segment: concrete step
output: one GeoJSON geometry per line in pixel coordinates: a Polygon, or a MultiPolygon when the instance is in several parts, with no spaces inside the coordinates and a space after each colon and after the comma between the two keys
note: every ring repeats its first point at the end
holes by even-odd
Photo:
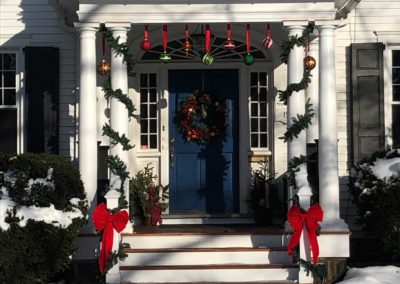
{"type": "Polygon", "coordinates": [[[250,265],[236,264],[214,265],[176,265],[126,266],[122,263],[120,270],[122,283],[155,283],[155,280],[161,283],[195,283],[199,282],[222,283],[226,282],[237,283],[259,282],[264,283],[274,281],[271,283],[279,283],[279,281],[287,280],[296,281],[298,277],[298,265],[292,264],[256,264],[250,265]]]}
{"type": "Polygon", "coordinates": [[[292,262],[292,258],[288,256],[286,247],[266,248],[260,248],[232,247],[228,248],[186,248],[180,249],[176,248],[158,249],[126,249],[123,251],[129,255],[122,265],[133,266],[158,265],[178,265],[182,264],[189,265],[226,264],[288,264],[292,262]]]}

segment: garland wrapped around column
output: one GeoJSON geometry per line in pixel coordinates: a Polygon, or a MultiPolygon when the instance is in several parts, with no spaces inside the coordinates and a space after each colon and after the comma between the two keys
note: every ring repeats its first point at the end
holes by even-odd
{"type": "MultiPolygon", "coordinates": [[[[121,182],[121,186],[115,189],[121,193],[117,207],[110,210],[110,214],[116,214],[122,210],[128,208],[126,198],[126,194],[124,188],[125,181],[129,178],[129,174],[127,166],[117,155],[108,155],[106,162],[108,167],[112,173],[120,178],[121,182]]],[[[128,75],[132,74],[133,64],[134,66],[133,56],[128,52],[129,48],[125,42],[119,44],[119,38],[114,38],[111,31],[107,30],[104,26],[100,30],[106,39],[109,46],[115,53],[117,55],[122,55],[123,61],[126,64],[128,75]]],[[[137,115],[133,114],[136,110],[132,100],[120,89],[113,90],[109,78],[102,83],[102,90],[106,99],[113,98],[124,104],[128,112],[128,118],[129,120],[137,115]]],[[[128,151],[134,147],[124,133],[122,135],[117,131],[113,130],[110,125],[106,123],[103,127],[103,136],[106,136],[110,138],[110,144],[113,145],[121,144],[123,151],[128,151]]],[[[101,269],[102,273],[106,273],[110,268],[120,260],[124,260],[127,256],[122,250],[129,247],[129,244],[124,243],[120,242],[118,252],[107,251],[103,253],[109,256],[107,261],[103,260],[101,269]]]]}

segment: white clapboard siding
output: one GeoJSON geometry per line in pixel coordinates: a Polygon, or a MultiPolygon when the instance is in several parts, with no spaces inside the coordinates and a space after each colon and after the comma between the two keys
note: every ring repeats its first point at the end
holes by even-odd
{"type": "MultiPolygon", "coordinates": [[[[45,46],[58,47],[60,54],[60,118],[60,134],[59,149],[61,154],[67,156],[73,156],[75,151],[75,130],[76,120],[75,116],[76,92],[77,83],[76,80],[76,66],[77,62],[76,47],[76,34],[64,28],[62,24],[62,18],[55,9],[50,5],[48,0],[0,0],[0,44],[2,48],[6,47],[16,51],[20,50],[26,46],[45,46]]],[[[21,66],[22,70],[25,66],[21,66]]]]}

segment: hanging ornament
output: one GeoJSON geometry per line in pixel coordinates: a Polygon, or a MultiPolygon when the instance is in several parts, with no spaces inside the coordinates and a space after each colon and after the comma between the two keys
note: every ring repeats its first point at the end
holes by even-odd
{"type": "Polygon", "coordinates": [[[264,48],[268,49],[272,47],[273,43],[273,41],[271,37],[271,27],[269,22],[267,25],[266,36],[266,38],[264,39],[262,44],[264,48]]]}
{"type": "Polygon", "coordinates": [[[188,26],[186,23],[185,28],[185,43],[183,45],[183,51],[184,51],[186,56],[188,56],[191,50],[192,46],[189,40],[189,35],[188,26]]]}
{"type": "Polygon", "coordinates": [[[147,51],[151,49],[152,45],[149,39],[148,34],[148,25],[145,25],[144,34],[144,40],[141,42],[140,46],[143,51],[147,51]]]}
{"type": "Polygon", "coordinates": [[[97,67],[97,71],[99,75],[106,76],[110,74],[111,70],[111,65],[104,59],[105,55],[105,47],[106,49],[105,42],[105,36],[103,31],[102,36],[102,52],[103,58],[101,62],[99,63],[97,67]]]}
{"type": "Polygon", "coordinates": [[[205,52],[206,52],[202,59],[202,62],[207,65],[213,64],[212,63],[214,59],[212,55],[210,54],[211,48],[211,32],[210,27],[207,23],[206,27],[205,38],[205,52]]]}
{"type": "Polygon", "coordinates": [[[306,56],[303,61],[304,67],[305,70],[310,71],[314,69],[316,65],[316,60],[312,56],[308,55],[308,53],[310,49],[310,44],[308,41],[307,51],[306,56]]]}
{"type": "Polygon", "coordinates": [[[168,52],[167,54],[167,46],[168,34],[167,25],[163,25],[163,39],[162,37],[163,43],[163,50],[164,50],[162,54],[160,55],[159,60],[164,63],[167,63],[171,61],[171,56],[168,52]]]}
{"type": "Polygon", "coordinates": [[[250,52],[251,52],[250,37],[250,24],[247,24],[246,29],[246,50],[247,54],[244,57],[244,63],[249,66],[253,64],[255,60],[253,56],[250,52]]]}
{"type": "Polygon", "coordinates": [[[224,43],[224,48],[227,49],[231,49],[235,48],[235,44],[233,40],[231,40],[231,25],[229,24],[227,24],[227,28],[226,33],[227,40],[224,43]]]}

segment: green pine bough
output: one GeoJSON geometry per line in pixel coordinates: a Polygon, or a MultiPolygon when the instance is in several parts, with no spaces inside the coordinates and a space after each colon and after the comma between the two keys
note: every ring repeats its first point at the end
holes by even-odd
{"type": "Polygon", "coordinates": [[[121,144],[123,148],[124,151],[127,151],[133,148],[133,147],[130,143],[130,141],[123,133],[121,137],[119,133],[120,132],[114,131],[111,127],[111,126],[106,123],[102,128],[104,137],[105,136],[108,136],[111,140],[110,142],[112,145],[121,144]]]}
{"type": "Polygon", "coordinates": [[[109,81],[110,80],[106,80],[102,85],[102,89],[104,93],[105,98],[107,99],[114,98],[123,103],[128,111],[128,114],[129,118],[134,117],[136,117],[134,113],[136,110],[131,99],[119,89],[113,90],[109,81]]]}
{"type": "Polygon", "coordinates": [[[296,36],[298,35],[293,36],[288,40],[283,40],[281,44],[281,47],[282,51],[280,56],[282,63],[283,61],[286,65],[287,64],[289,55],[294,46],[301,46],[306,47],[309,41],[309,36],[314,30],[314,23],[312,22],[311,21],[303,31],[301,37],[296,36]]]}
{"type": "Polygon", "coordinates": [[[312,105],[309,101],[311,100],[309,99],[308,99],[305,106],[305,111],[304,115],[302,114],[297,114],[297,117],[293,118],[292,119],[293,123],[289,128],[288,126],[287,130],[284,134],[284,135],[279,138],[284,140],[284,142],[291,141],[294,139],[292,138],[298,138],[298,136],[301,132],[302,131],[308,128],[311,124],[311,120],[314,115],[315,114],[313,108],[312,110],[312,105]]]}
{"type": "Polygon", "coordinates": [[[293,157],[289,160],[288,167],[288,172],[286,173],[286,177],[287,185],[290,186],[296,186],[295,181],[295,177],[296,173],[300,171],[300,170],[299,166],[304,163],[307,163],[308,160],[306,156],[302,155],[299,156],[301,157],[293,157]]]}
{"type": "Polygon", "coordinates": [[[128,74],[131,74],[134,64],[133,56],[129,52],[129,47],[126,42],[122,43],[119,43],[119,37],[115,38],[112,36],[112,32],[107,29],[104,32],[105,37],[110,48],[118,55],[122,55],[124,63],[125,62],[126,63],[128,74]]]}
{"type": "Polygon", "coordinates": [[[289,98],[292,94],[293,92],[297,92],[306,89],[311,81],[311,72],[307,70],[305,70],[303,74],[303,76],[302,80],[298,83],[292,83],[288,85],[285,91],[278,90],[278,92],[279,100],[285,104],[286,105],[289,98]]]}

